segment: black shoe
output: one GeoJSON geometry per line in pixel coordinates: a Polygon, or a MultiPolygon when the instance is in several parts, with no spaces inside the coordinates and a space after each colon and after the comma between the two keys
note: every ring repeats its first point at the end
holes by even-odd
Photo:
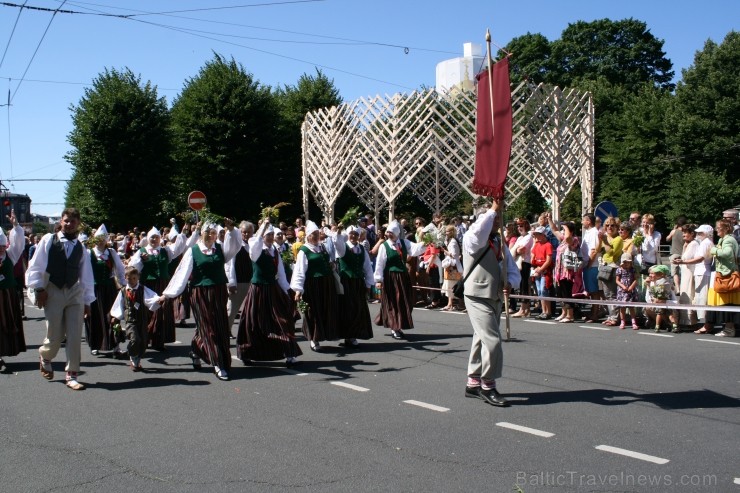
{"type": "Polygon", "coordinates": [[[199,357],[195,355],[195,353],[191,351],[189,354],[189,358],[190,357],[192,361],[192,365],[195,370],[200,370],[202,367],[201,361],[199,357]]]}
{"type": "Polygon", "coordinates": [[[400,330],[395,331],[394,329],[391,334],[392,337],[397,340],[403,340],[405,337],[404,333],[400,330]]]}
{"type": "Polygon", "coordinates": [[[184,320],[180,320],[177,325],[179,327],[186,327],[186,321],[184,320]]]}
{"type": "Polygon", "coordinates": [[[1,357],[0,359],[0,370],[2,370],[6,365],[3,359],[1,357]]]}
{"type": "Polygon", "coordinates": [[[321,348],[322,349],[319,343],[315,343],[310,345],[311,350],[315,352],[321,352],[321,348]]]}
{"type": "Polygon", "coordinates": [[[295,361],[286,361],[286,368],[290,369],[300,365],[301,363],[302,362],[297,360],[295,361]]]}
{"type": "Polygon", "coordinates": [[[480,391],[480,398],[490,405],[501,407],[509,407],[509,402],[495,389],[491,389],[487,390],[482,388],[480,391]]]}
{"type": "Polygon", "coordinates": [[[474,398],[481,399],[481,389],[479,386],[475,387],[466,386],[465,393],[465,397],[468,398],[474,398]]]}
{"type": "Polygon", "coordinates": [[[253,360],[245,359],[241,359],[242,363],[246,366],[253,366],[254,363],[253,360]]]}
{"type": "Polygon", "coordinates": [[[214,371],[215,376],[220,380],[223,381],[229,381],[230,379],[230,378],[227,373],[222,375],[217,372],[214,371]]]}

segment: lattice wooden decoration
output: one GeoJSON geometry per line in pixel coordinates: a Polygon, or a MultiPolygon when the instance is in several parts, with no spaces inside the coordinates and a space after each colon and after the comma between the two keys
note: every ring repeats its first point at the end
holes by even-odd
{"type": "MultiPolygon", "coordinates": [[[[307,212],[308,192],[314,197],[328,220],[333,219],[335,201],[345,186],[350,186],[364,205],[375,210],[387,207],[393,217],[395,200],[407,187],[432,210],[443,210],[462,190],[473,196],[471,188],[474,171],[476,94],[458,91],[449,94],[440,94],[433,90],[408,94],[360,99],[353,102],[307,114],[303,127],[303,153],[304,207],[307,212]]],[[[593,107],[588,93],[522,83],[512,93],[514,124],[512,154],[507,185],[507,200],[511,202],[532,184],[547,198],[552,200],[554,215],[558,215],[560,201],[580,178],[582,186],[584,211],[592,208],[593,154],[593,107]]]]}

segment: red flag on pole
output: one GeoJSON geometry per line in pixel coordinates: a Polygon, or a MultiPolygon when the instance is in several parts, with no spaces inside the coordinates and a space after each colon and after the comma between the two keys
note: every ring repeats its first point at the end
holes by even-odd
{"type": "Polygon", "coordinates": [[[505,183],[507,178],[512,142],[512,113],[508,56],[494,64],[492,69],[493,119],[491,115],[491,95],[488,71],[481,72],[478,77],[478,88],[475,167],[473,185],[473,192],[477,194],[498,199],[503,199],[505,183]]]}

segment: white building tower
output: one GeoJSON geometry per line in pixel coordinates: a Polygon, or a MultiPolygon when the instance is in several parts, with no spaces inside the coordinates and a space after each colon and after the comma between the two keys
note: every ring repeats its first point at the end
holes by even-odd
{"type": "Polygon", "coordinates": [[[438,93],[450,92],[456,90],[464,90],[473,91],[475,86],[475,75],[483,68],[485,61],[482,45],[468,42],[463,45],[464,49],[463,57],[446,60],[437,64],[436,69],[436,89],[438,93]]]}

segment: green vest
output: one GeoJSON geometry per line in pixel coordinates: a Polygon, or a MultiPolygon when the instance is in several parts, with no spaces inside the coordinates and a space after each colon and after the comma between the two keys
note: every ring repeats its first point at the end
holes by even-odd
{"type": "Polygon", "coordinates": [[[360,248],[360,253],[353,253],[351,244],[347,244],[347,249],[344,256],[339,259],[340,275],[353,279],[364,279],[365,277],[364,267],[365,253],[363,245],[358,245],[360,248]]]}
{"type": "Polygon", "coordinates": [[[300,247],[299,251],[303,251],[307,258],[308,262],[308,267],[305,276],[306,278],[313,277],[321,277],[331,275],[331,268],[329,262],[329,255],[324,251],[317,253],[315,253],[306,246],[305,245],[300,247]]]}
{"type": "Polygon", "coordinates": [[[252,267],[253,271],[250,283],[255,284],[269,285],[276,283],[277,269],[278,269],[276,261],[282,261],[277,251],[275,257],[271,256],[263,250],[263,252],[256,261],[252,261],[252,267]]]}
{"type": "Polygon", "coordinates": [[[220,245],[216,243],[213,247],[215,251],[212,255],[205,255],[197,244],[192,247],[193,265],[192,277],[190,283],[191,287],[219,285],[226,285],[228,282],[224,268],[224,256],[220,245]]]}
{"type": "Polygon", "coordinates": [[[387,241],[384,243],[387,258],[384,272],[407,272],[406,263],[407,254],[405,241],[400,241],[402,255],[394,248],[389,245],[387,241]]]}
{"type": "MultiPolygon", "coordinates": [[[[155,281],[161,279],[166,280],[170,280],[169,267],[170,260],[168,252],[166,248],[159,248],[159,255],[149,255],[147,259],[141,258],[143,265],[141,275],[141,280],[145,282],[148,281],[155,281]]],[[[148,253],[143,246],[139,251],[142,254],[148,253]]]]}
{"type": "Polygon", "coordinates": [[[93,248],[89,251],[91,261],[94,280],[94,285],[99,285],[114,284],[114,280],[111,276],[111,272],[113,271],[113,261],[111,257],[114,253],[109,250],[108,253],[109,256],[107,261],[98,259],[93,248]]]}
{"type": "Polygon", "coordinates": [[[0,289],[6,289],[15,288],[17,285],[14,275],[14,264],[6,254],[5,258],[0,266],[0,276],[2,276],[2,280],[0,280],[0,289]]]}

